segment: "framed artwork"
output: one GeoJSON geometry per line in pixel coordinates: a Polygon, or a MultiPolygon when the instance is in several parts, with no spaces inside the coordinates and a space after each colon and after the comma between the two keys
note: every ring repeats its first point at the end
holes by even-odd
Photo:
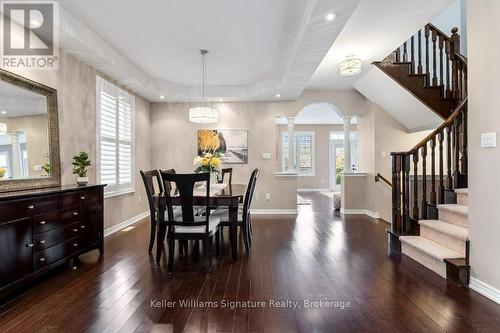
{"type": "Polygon", "coordinates": [[[198,131],[197,146],[198,156],[205,152],[216,152],[223,153],[225,156],[224,164],[248,164],[248,131],[244,129],[200,129],[198,131]]]}

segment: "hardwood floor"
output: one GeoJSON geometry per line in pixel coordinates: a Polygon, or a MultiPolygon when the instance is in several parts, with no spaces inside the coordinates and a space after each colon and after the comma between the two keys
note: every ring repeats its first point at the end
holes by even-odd
{"type": "Polygon", "coordinates": [[[301,193],[312,200],[312,205],[301,205],[298,217],[269,217],[255,216],[253,220],[254,238],[252,255],[244,255],[240,243],[240,260],[232,265],[226,242],[225,259],[215,259],[211,274],[204,273],[202,256],[191,252],[187,258],[176,258],[173,275],[167,275],[165,258],[159,267],[147,252],[150,225],[141,222],[128,232],[119,232],[106,239],[104,257],[99,260],[97,251],[82,256],[76,269],[66,268],[30,289],[0,308],[0,332],[127,332],[172,331],[205,332],[209,331],[320,332],[500,332],[500,306],[474,292],[451,284],[409,258],[394,254],[387,256],[385,223],[364,216],[334,217],[329,198],[318,193],[301,193]],[[350,308],[306,308],[305,300],[350,302],[350,308]],[[267,307],[245,308],[223,308],[223,301],[264,301],[267,307]],[[188,299],[216,303],[220,307],[181,306],[178,301],[188,299]],[[296,300],[301,308],[269,307],[271,300],[296,300]],[[163,301],[165,306],[155,307],[151,301],[163,301]],[[168,307],[167,301],[176,301],[175,306],[168,307]]]}

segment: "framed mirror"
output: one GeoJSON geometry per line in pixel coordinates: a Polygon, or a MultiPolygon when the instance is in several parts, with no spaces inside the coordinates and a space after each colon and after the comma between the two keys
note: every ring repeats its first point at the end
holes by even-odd
{"type": "Polygon", "coordinates": [[[0,192],[33,189],[47,187],[60,186],[60,170],[57,90],[4,70],[0,69],[0,192]]]}

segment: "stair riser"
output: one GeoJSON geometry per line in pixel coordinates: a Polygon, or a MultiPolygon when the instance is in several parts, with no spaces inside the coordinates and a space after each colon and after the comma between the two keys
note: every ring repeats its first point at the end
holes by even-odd
{"type": "Polygon", "coordinates": [[[460,194],[457,194],[457,204],[459,205],[468,206],[468,195],[464,193],[460,194]]]}
{"type": "Polygon", "coordinates": [[[468,219],[467,215],[458,214],[450,211],[440,209],[439,212],[439,220],[440,220],[464,227],[468,227],[468,219]]]}
{"type": "Polygon", "coordinates": [[[420,236],[433,241],[437,243],[447,247],[461,254],[464,258],[465,256],[466,242],[462,240],[443,233],[433,229],[427,227],[421,224],[420,229],[420,236]]]}
{"type": "Polygon", "coordinates": [[[446,278],[446,266],[445,262],[436,259],[426,254],[412,246],[408,244],[403,242],[402,245],[402,253],[406,255],[414,260],[419,263],[433,271],[444,278],[446,278]]]}

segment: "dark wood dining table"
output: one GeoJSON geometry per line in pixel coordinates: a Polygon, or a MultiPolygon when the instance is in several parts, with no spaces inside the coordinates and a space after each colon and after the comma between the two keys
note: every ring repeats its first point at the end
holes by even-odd
{"type": "MultiPolygon", "coordinates": [[[[246,191],[246,185],[240,184],[227,184],[226,187],[210,196],[209,201],[209,207],[224,207],[228,209],[230,226],[230,243],[233,262],[236,262],[238,258],[237,249],[237,228],[238,210],[240,202],[242,202],[246,191]]],[[[167,223],[165,220],[165,216],[167,197],[166,193],[162,192],[154,196],[158,211],[157,236],[157,255],[156,260],[159,264],[161,257],[162,249],[167,229],[167,223]]],[[[194,196],[193,204],[196,206],[201,206],[205,205],[205,197],[201,196],[194,196]]],[[[172,205],[177,206],[181,205],[180,196],[174,193],[170,194],[172,205]]]]}

